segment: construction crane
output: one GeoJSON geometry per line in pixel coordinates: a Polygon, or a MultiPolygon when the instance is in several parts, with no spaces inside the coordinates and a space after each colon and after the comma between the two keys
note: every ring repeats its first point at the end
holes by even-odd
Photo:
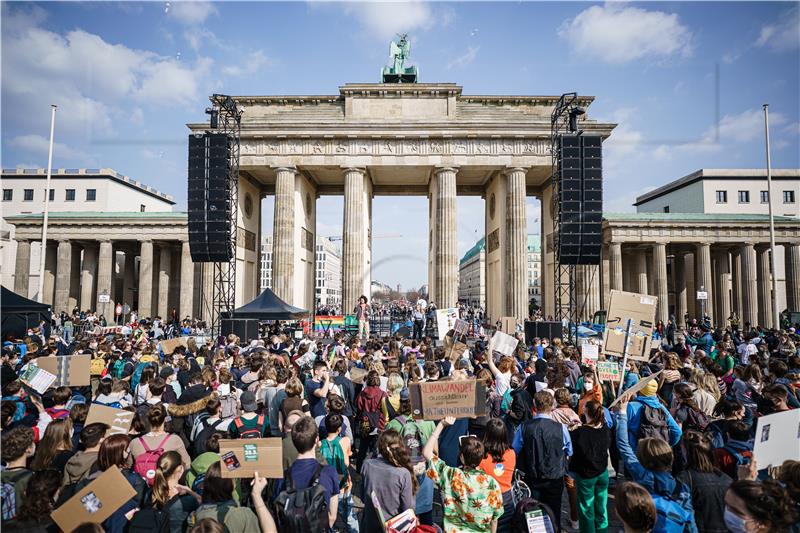
{"type": "MultiPolygon", "coordinates": [[[[373,235],[371,239],[385,239],[402,238],[404,235],[397,233],[389,233],[387,234],[383,234],[373,235]]],[[[341,241],[343,238],[343,236],[330,236],[326,237],[331,241],[341,241]]]]}

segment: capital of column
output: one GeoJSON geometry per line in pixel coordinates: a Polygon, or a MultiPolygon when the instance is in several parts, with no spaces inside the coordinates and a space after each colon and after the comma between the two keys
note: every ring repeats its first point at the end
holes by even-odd
{"type": "Polygon", "coordinates": [[[344,166],[344,165],[340,167],[342,169],[343,173],[354,172],[358,173],[362,175],[366,174],[366,167],[350,166],[344,166]]]}
{"type": "Polygon", "coordinates": [[[503,174],[507,175],[520,172],[522,173],[526,173],[529,169],[529,167],[513,166],[515,167],[507,167],[503,170],[503,174]]]}
{"type": "Polygon", "coordinates": [[[272,167],[275,172],[278,173],[286,173],[297,174],[298,172],[297,168],[293,166],[280,166],[278,167],[272,167]]]}
{"type": "Polygon", "coordinates": [[[438,176],[439,174],[447,172],[457,173],[459,168],[460,167],[452,166],[446,166],[444,167],[436,167],[434,170],[434,174],[438,176]]]}

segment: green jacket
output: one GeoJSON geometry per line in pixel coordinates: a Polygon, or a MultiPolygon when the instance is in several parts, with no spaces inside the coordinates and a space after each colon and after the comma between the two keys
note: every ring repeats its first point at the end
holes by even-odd
{"type": "MultiPolygon", "coordinates": [[[[220,455],[215,452],[204,452],[192,461],[190,468],[186,475],[186,485],[191,488],[194,483],[197,476],[204,474],[211,465],[220,461],[220,455]]],[[[238,503],[241,499],[240,497],[241,493],[239,479],[234,479],[234,490],[233,494],[234,500],[238,503]]]]}
{"type": "Polygon", "coordinates": [[[246,507],[240,507],[233,502],[229,501],[221,504],[202,504],[190,517],[188,521],[190,527],[205,518],[211,518],[218,521],[219,515],[218,509],[224,514],[224,524],[230,533],[248,533],[261,531],[257,517],[251,509],[246,507]],[[219,508],[223,506],[228,507],[227,511],[219,508]]]}

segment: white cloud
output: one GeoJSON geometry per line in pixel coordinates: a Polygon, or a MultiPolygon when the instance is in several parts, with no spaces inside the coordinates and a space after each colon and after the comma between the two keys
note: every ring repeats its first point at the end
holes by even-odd
{"type": "Polygon", "coordinates": [[[129,119],[131,123],[135,125],[140,126],[144,124],[144,118],[143,109],[136,107],[132,112],[129,119]]]}
{"type": "MultiPolygon", "coordinates": [[[[435,22],[435,16],[429,3],[418,0],[407,2],[395,2],[378,0],[343,4],[345,13],[356,17],[366,31],[381,39],[388,39],[394,37],[398,33],[408,33],[418,29],[426,30],[431,28],[435,22]]],[[[452,18],[447,14],[444,18],[446,23],[452,18]]]]}
{"type": "Polygon", "coordinates": [[[251,75],[257,73],[262,67],[271,65],[272,61],[266,56],[262,50],[256,50],[245,57],[241,65],[228,65],[222,69],[223,74],[229,76],[234,76],[251,75]]]}
{"type": "MultiPolygon", "coordinates": [[[[40,156],[45,162],[48,155],[49,149],[49,139],[39,135],[31,134],[14,137],[10,142],[11,146],[24,151],[31,155],[40,156]]],[[[93,161],[92,157],[82,151],[76,150],[61,142],[54,142],[53,153],[54,160],[67,161],[74,163],[84,163],[89,164],[93,161]]]]}
{"type": "Polygon", "coordinates": [[[626,159],[639,151],[644,141],[644,136],[642,132],[636,129],[633,125],[633,121],[637,114],[637,109],[633,107],[621,107],[612,112],[611,116],[607,121],[617,124],[610,137],[603,142],[603,147],[604,165],[610,170],[614,171],[620,168],[626,159]]]}
{"type": "Polygon", "coordinates": [[[738,60],[740,58],[741,54],[732,52],[728,52],[723,55],[721,59],[724,64],[731,64],[738,60]]]}
{"type": "Polygon", "coordinates": [[[558,31],[559,36],[571,44],[575,52],[583,56],[610,63],[623,63],[644,58],[652,58],[663,59],[675,56],[689,56],[692,51],[692,35],[688,27],[681,23],[677,14],[672,14],[661,11],[652,11],[611,2],[601,6],[593,6],[586,9],[570,20],[565,21],[558,31]]]}
{"type": "Polygon", "coordinates": [[[212,3],[203,1],[173,1],[168,3],[167,14],[173,18],[184,24],[191,25],[196,25],[204,23],[209,16],[213,14],[217,15],[218,12],[212,3]]]}
{"type": "Polygon", "coordinates": [[[472,63],[476,57],[478,52],[480,48],[479,46],[473,46],[469,45],[465,53],[449,61],[446,66],[447,70],[454,68],[462,68],[472,63]]]}
{"type": "Polygon", "coordinates": [[[785,12],[773,23],[762,26],[759,36],[754,44],[759,47],[767,47],[777,51],[782,51],[791,50],[800,47],[800,9],[795,7],[785,12]]]}

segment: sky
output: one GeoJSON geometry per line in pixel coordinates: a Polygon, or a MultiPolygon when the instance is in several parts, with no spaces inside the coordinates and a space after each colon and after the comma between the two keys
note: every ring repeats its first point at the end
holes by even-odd
{"type": "MultiPolygon", "coordinates": [[[[573,91],[595,97],[588,118],[619,123],[604,145],[604,211],[632,211],[635,197],[700,168],[763,168],[765,164],[762,104],[769,102],[773,168],[800,168],[800,13],[797,2],[647,2],[611,3],[559,2],[170,2],[2,2],[1,125],[2,167],[46,167],[51,103],[58,104],[54,168],[110,167],[176,197],[178,211],[186,208],[187,123],[204,121],[208,94],[337,94],[338,86],[352,82],[375,82],[388,58],[388,44],[398,31],[410,33],[413,63],[419,66],[421,82],[457,82],[466,94],[560,94],[573,91]]],[[[375,197],[373,205],[373,234],[382,237],[373,241],[373,279],[408,289],[427,282],[427,199],[423,197],[375,197]]],[[[483,200],[471,197],[457,200],[459,253],[464,254],[483,233],[483,200]]],[[[318,234],[341,235],[342,197],[322,197],[318,202],[318,234]]],[[[528,231],[538,233],[539,203],[528,198],[528,231]]],[[[264,232],[272,232],[272,198],[263,203],[264,232]]]]}

